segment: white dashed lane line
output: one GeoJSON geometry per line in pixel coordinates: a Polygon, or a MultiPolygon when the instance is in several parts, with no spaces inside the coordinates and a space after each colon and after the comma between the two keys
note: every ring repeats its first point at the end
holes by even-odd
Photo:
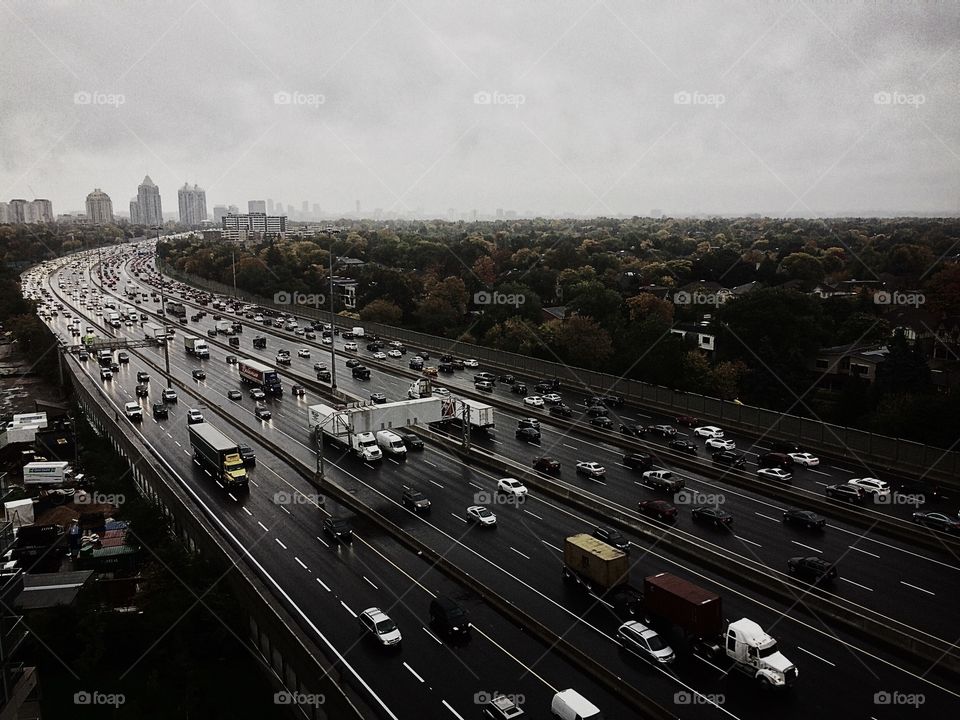
{"type": "Polygon", "coordinates": [[[412,668],[408,663],[404,661],[403,664],[406,669],[418,680],[422,683],[424,683],[424,679],[415,671],[412,668]]]}
{"type": "Polygon", "coordinates": [[[342,601],[340,601],[340,603],[344,609],[348,610],[347,611],[352,617],[356,618],[358,617],[356,613],[348,606],[342,601]]]}
{"type": "Polygon", "coordinates": [[[305,570],[309,570],[305,564],[297,557],[295,555],[294,560],[305,570]]]}
{"type": "Polygon", "coordinates": [[[328,592],[331,592],[330,588],[319,578],[316,578],[317,582],[328,592]]]}
{"type": "Polygon", "coordinates": [[[933,592],[912,584],[906,582],[901,580],[900,583],[901,584],[932,596],[935,596],[936,593],[933,592]]]}

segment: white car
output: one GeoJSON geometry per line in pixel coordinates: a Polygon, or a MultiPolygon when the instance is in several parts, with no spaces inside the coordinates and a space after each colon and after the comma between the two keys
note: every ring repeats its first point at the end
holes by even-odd
{"type": "Polygon", "coordinates": [[[450,392],[447,388],[434,386],[430,389],[432,394],[440,397],[450,397],[450,392]]]}
{"type": "Polygon", "coordinates": [[[723,430],[715,426],[702,426],[694,429],[693,434],[698,437],[705,438],[713,438],[717,439],[725,437],[723,430]]]}
{"type": "Polygon", "coordinates": [[[548,403],[554,405],[559,404],[563,401],[560,395],[556,393],[550,393],[543,396],[543,400],[548,403]]]}
{"type": "Polygon", "coordinates": [[[788,455],[795,464],[805,467],[814,467],[819,465],[819,458],[809,453],[788,453],[788,455]]]}
{"type": "Polygon", "coordinates": [[[891,495],[891,488],[887,482],[876,478],[867,477],[865,478],[855,478],[848,481],[848,484],[857,486],[875,498],[887,497],[891,495]]]}
{"type": "Polygon", "coordinates": [[[465,368],[475,368],[479,367],[479,362],[474,359],[465,359],[463,362],[465,368]]]}
{"type": "Polygon", "coordinates": [[[601,477],[605,475],[605,468],[597,462],[585,461],[581,461],[576,464],[576,473],[586,475],[593,477],[601,477]]]}
{"type": "Polygon", "coordinates": [[[497,489],[499,493],[508,494],[518,498],[522,498],[526,496],[528,492],[528,488],[515,478],[501,478],[497,484],[497,489]]]}
{"type": "Polygon", "coordinates": [[[333,341],[334,340],[330,337],[322,337],[321,342],[324,345],[332,345],[333,341]]]}
{"type": "Polygon", "coordinates": [[[403,639],[395,622],[384,612],[375,606],[363,611],[358,618],[364,630],[386,647],[398,646],[403,639]]]}
{"type": "Polygon", "coordinates": [[[357,343],[352,341],[344,343],[344,351],[357,351],[358,349],[357,343]]]}
{"type": "Polygon", "coordinates": [[[486,507],[477,505],[468,507],[466,512],[468,521],[476,522],[484,526],[492,526],[496,524],[497,520],[496,515],[486,507]]]}
{"type": "Polygon", "coordinates": [[[392,349],[387,352],[388,356],[392,358],[398,358],[402,357],[402,353],[398,350],[394,349],[392,349]]]}
{"type": "Polygon", "coordinates": [[[142,420],[142,410],[139,404],[135,402],[127,402],[124,407],[126,417],[132,420],[136,420],[137,421],[142,420]]]}
{"type": "Polygon", "coordinates": [[[381,351],[380,351],[373,353],[373,358],[379,360],[383,360],[387,358],[386,354],[381,351]]]}
{"type": "Polygon", "coordinates": [[[528,396],[523,399],[523,403],[528,406],[535,407],[544,407],[544,399],[539,396],[528,396]]]}
{"type": "Polygon", "coordinates": [[[734,450],[736,446],[735,441],[717,438],[708,438],[705,443],[705,446],[712,449],[721,450],[734,450]]]}
{"type": "Polygon", "coordinates": [[[311,357],[309,348],[300,348],[298,351],[298,357],[303,358],[309,358],[311,357]]]}
{"type": "Polygon", "coordinates": [[[782,482],[788,482],[792,480],[792,473],[781,468],[761,468],[757,470],[757,476],[782,482]]]}

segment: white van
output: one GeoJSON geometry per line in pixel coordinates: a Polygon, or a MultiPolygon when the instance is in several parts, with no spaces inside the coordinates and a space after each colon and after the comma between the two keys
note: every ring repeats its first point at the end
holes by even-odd
{"type": "Polygon", "coordinates": [[[406,457],[406,448],[400,436],[389,430],[381,430],[376,433],[376,437],[377,443],[384,453],[399,458],[406,457]]]}
{"type": "Polygon", "coordinates": [[[551,707],[552,714],[562,720],[602,720],[602,715],[599,709],[573,689],[567,689],[555,694],[552,700],[551,707]]]}

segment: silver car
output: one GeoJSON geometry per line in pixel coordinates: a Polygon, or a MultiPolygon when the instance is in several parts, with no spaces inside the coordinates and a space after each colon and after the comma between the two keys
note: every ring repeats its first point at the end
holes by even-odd
{"type": "Polygon", "coordinates": [[[664,664],[672,663],[675,658],[675,653],[656,632],[637,621],[627,621],[618,628],[617,634],[624,647],[633,652],[654,662],[664,664]]]}

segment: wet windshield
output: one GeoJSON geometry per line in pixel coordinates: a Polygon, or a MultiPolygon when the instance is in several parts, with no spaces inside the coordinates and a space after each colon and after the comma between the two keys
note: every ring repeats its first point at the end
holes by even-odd
{"type": "Polygon", "coordinates": [[[766,658],[772,656],[778,652],[777,642],[772,642],[770,646],[766,648],[760,649],[758,653],[760,658],[766,658]]]}

